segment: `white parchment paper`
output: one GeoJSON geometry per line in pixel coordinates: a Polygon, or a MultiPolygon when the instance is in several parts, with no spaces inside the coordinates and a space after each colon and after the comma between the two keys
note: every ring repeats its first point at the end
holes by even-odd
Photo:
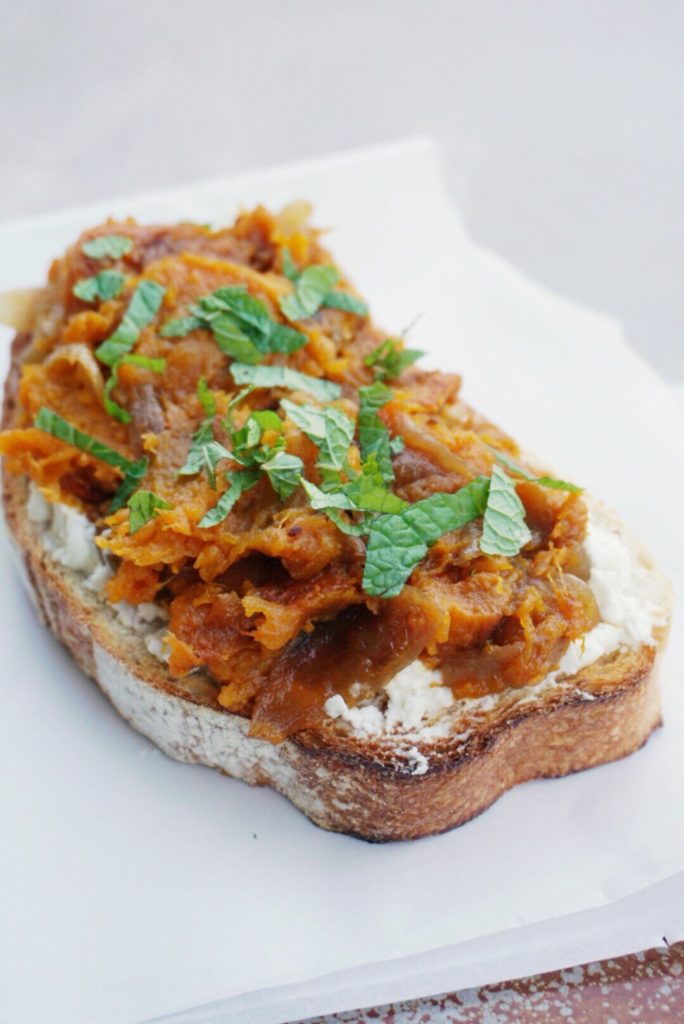
{"type": "MultiPolygon", "coordinates": [[[[318,830],[279,796],[168,759],[126,725],[35,619],[12,568],[5,535],[0,538],[0,634],[4,663],[0,725],[0,1018],[17,1022],[134,1022],[229,998],[261,1001],[246,994],[303,983],[330,1010],[334,985],[312,980],[382,961],[373,1000],[404,996],[414,955],[413,995],[420,994],[427,952],[460,948],[458,985],[479,981],[489,954],[477,955],[476,939],[524,929],[601,907],[604,934],[619,901],[684,869],[682,643],[677,616],[663,671],[666,725],[632,758],[566,779],[520,786],[477,820],[447,835],[412,843],[374,846],[318,830]]],[[[625,345],[617,324],[552,297],[470,242],[446,197],[430,144],[399,145],[143,198],[135,198],[0,227],[1,288],[41,283],[50,260],[84,227],[110,214],[130,213],[146,220],[230,218],[240,206],[262,201],[273,206],[304,196],[315,202],[317,222],[335,226],[329,245],[371,302],[376,318],[395,333],[421,313],[410,342],[429,351],[429,362],[464,373],[464,395],[557,468],[617,506],[680,586],[684,578],[680,517],[684,494],[681,420],[665,384],[625,345]]],[[[290,987],[288,1008],[267,996],[263,1022],[299,1017],[290,987]]],[[[576,961],[599,955],[590,930],[574,948],[576,961]]],[[[668,923],[684,931],[684,909],[668,923]]],[[[654,924],[649,918],[643,941],[651,943],[654,924]]],[[[642,942],[631,925],[630,944],[642,942]]],[[[520,959],[511,974],[528,969],[520,959]]]]}

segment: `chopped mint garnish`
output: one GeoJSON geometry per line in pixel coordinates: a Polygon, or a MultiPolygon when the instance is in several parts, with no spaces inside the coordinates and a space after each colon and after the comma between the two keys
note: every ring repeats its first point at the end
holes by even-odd
{"type": "Polygon", "coordinates": [[[297,278],[294,290],[280,300],[280,308],[287,318],[292,321],[304,320],[314,315],[321,306],[333,287],[339,279],[339,274],[336,268],[330,266],[312,265],[306,267],[297,278]]]}
{"type": "Polygon", "coordinates": [[[515,489],[515,482],[496,464],[493,469],[483,523],[483,529],[480,545],[481,550],[488,554],[499,554],[509,557],[515,556],[532,537],[525,521],[525,509],[515,489]]]}
{"type": "Polygon", "coordinates": [[[306,336],[295,330],[274,320],[271,316],[265,303],[249,294],[243,286],[225,286],[198,300],[197,304],[190,308],[190,315],[168,321],[161,330],[162,337],[184,337],[193,330],[201,327],[211,331],[222,351],[231,358],[243,363],[255,364],[265,356],[275,352],[292,353],[308,342],[306,336]]]}
{"type": "Polygon", "coordinates": [[[93,302],[99,300],[106,301],[117,297],[123,289],[126,278],[124,274],[114,270],[104,270],[96,275],[82,279],[75,284],[72,290],[74,296],[86,302],[93,302]]]}
{"type": "Polygon", "coordinates": [[[302,480],[304,465],[300,458],[280,449],[261,465],[261,469],[268,477],[270,482],[281,501],[286,501],[298,486],[302,480]]]}
{"type": "Polygon", "coordinates": [[[93,259],[101,260],[110,258],[117,259],[131,251],[133,247],[133,243],[130,237],[119,234],[110,234],[97,237],[85,242],[82,246],[82,250],[85,255],[93,259]]]}
{"type": "Polygon", "coordinates": [[[424,354],[421,350],[405,349],[401,347],[402,343],[399,339],[387,338],[364,358],[365,365],[373,368],[377,380],[395,379],[400,376],[404,369],[411,365],[424,354]]]}
{"type": "Polygon", "coordinates": [[[151,280],[143,280],[137,286],[121,322],[112,335],[95,350],[96,357],[107,366],[112,367],[120,361],[123,356],[131,352],[139,337],[141,330],[150,324],[156,315],[166,292],[165,288],[151,280]]]}
{"type": "Polygon", "coordinates": [[[554,489],[566,491],[573,493],[582,493],[582,488],[566,481],[547,476],[536,477],[520,466],[505,453],[490,446],[492,452],[496,459],[512,472],[522,477],[527,481],[536,483],[554,489]]]}
{"type": "Polygon", "coordinates": [[[255,388],[274,388],[278,387],[298,391],[306,391],[321,401],[329,401],[339,397],[342,391],[338,384],[321,378],[317,378],[285,366],[252,366],[234,362],[229,369],[237,385],[251,385],[255,388]]]}
{"type": "Polygon", "coordinates": [[[123,506],[146,473],[149,461],[144,457],[137,461],[133,461],[110,447],[78,429],[52,410],[42,406],[35,418],[34,426],[121,471],[124,477],[112,500],[110,511],[114,512],[123,506]]]}
{"type": "Polygon", "coordinates": [[[214,507],[208,510],[198,524],[200,528],[210,528],[222,522],[233,508],[240,496],[252,487],[258,482],[260,475],[259,468],[253,468],[226,475],[226,479],[229,485],[214,507]]]}
{"type": "Polygon", "coordinates": [[[394,478],[392,463],[393,448],[388,429],[378,415],[378,411],[392,398],[392,391],[378,380],[373,385],[359,388],[360,404],[358,423],[358,432],[362,458],[364,462],[372,456],[376,459],[378,469],[385,483],[391,483],[394,478]]]}
{"type": "Polygon", "coordinates": [[[387,598],[398,595],[414,569],[425,556],[429,547],[447,532],[460,528],[484,513],[489,489],[489,478],[478,477],[454,494],[438,493],[407,507],[397,514],[379,516],[370,525],[367,555],[363,578],[363,589],[370,595],[387,598]]]}
{"type": "Polygon", "coordinates": [[[138,490],[128,499],[127,504],[130,510],[129,523],[130,534],[134,534],[156,516],[160,510],[173,508],[168,502],[149,491],[138,490]]]}

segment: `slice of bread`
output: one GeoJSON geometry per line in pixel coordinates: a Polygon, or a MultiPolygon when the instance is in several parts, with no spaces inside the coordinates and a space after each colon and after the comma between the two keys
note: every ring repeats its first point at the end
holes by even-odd
{"type": "MultiPolygon", "coordinates": [[[[137,616],[117,614],[81,572],[62,563],[79,563],[60,554],[31,502],[31,491],[26,478],[4,474],[4,508],[20,572],[42,618],[128,722],[174,759],[204,764],[254,785],[269,785],[288,798],[319,826],[374,841],[416,838],[448,830],[476,816],[514,785],[535,778],[561,776],[626,756],[641,746],[661,720],[657,670],[658,650],[665,643],[671,598],[670,588],[641,547],[626,534],[616,517],[598,505],[591,508],[595,522],[619,545],[635,575],[630,584],[643,588],[643,610],[651,632],[648,641],[626,643],[614,624],[602,636],[616,637],[613,647],[582,666],[592,650],[589,638],[583,655],[581,642],[574,653],[573,675],[559,671],[538,684],[480,699],[454,701],[408,727],[382,714],[382,698],[371,715],[332,714],[320,729],[302,732],[276,746],[247,736],[248,720],[223,709],[218,702],[218,685],[200,671],[179,680],[172,678],[159,656],[161,643],[135,628],[137,616]]],[[[13,368],[6,387],[3,426],[10,426],[15,415],[18,369],[30,346],[30,336],[21,334],[15,342],[13,368]]],[[[613,578],[612,586],[625,587],[624,573],[613,578]]],[[[610,587],[610,572],[601,585],[610,587]]]]}
{"type": "MultiPolygon", "coordinates": [[[[571,646],[558,671],[537,684],[483,698],[454,701],[446,687],[425,690],[408,666],[403,693],[397,691],[399,676],[373,704],[349,710],[340,696],[328,702],[329,716],[320,728],[299,733],[276,746],[247,736],[249,720],[224,709],[218,702],[219,684],[199,670],[180,680],[171,676],[163,659],[162,629],[152,605],[148,622],[136,610],[109,605],[99,593],[106,570],[91,539],[94,531],[85,518],[60,506],[49,509],[23,477],[4,473],[4,510],[21,575],[43,619],[85,672],[95,680],[126,720],[173,758],[210,766],[253,784],[273,786],[320,826],[375,841],[415,838],[447,830],[470,820],[517,783],[539,777],[556,777],[626,756],[642,745],[661,719],[657,672],[658,652],[665,642],[671,602],[670,588],[641,547],[627,535],[616,516],[592,501],[591,518],[609,553],[618,554],[619,572],[609,564],[596,574],[596,595],[605,623],[571,646]],[[67,547],[59,549],[49,528],[59,517],[67,547]]],[[[23,331],[15,338],[11,370],[6,384],[2,427],[12,427],[18,411],[17,395],[21,364],[31,358],[32,334],[23,331]]]]}

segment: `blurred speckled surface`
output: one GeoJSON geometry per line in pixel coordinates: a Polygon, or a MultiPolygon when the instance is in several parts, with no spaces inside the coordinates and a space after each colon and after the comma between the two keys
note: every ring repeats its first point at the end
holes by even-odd
{"type": "Polygon", "coordinates": [[[312,1018],[299,1024],[667,1024],[682,1024],[684,1020],[684,942],[671,946],[519,980],[385,1006],[312,1018]]]}

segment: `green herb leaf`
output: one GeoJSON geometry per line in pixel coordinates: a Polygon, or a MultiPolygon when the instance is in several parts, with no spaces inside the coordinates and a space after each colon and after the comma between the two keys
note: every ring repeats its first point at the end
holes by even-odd
{"type": "Polygon", "coordinates": [[[515,556],[532,537],[525,521],[525,509],[515,490],[515,482],[496,464],[493,469],[486,508],[484,513],[483,530],[480,545],[481,550],[488,554],[499,554],[509,557],[515,556]]]}
{"type": "Polygon", "coordinates": [[[227,415],[224,424],[228,430],[234,430],[233,413],[255,389],[254,385],[247,385],[238,392],[229,403],[227,409],[227,415]]]}
{"type": "Polygon", "coordinates": [[[303,461],[298,457],[282,450],[277,452],[261,465],[262,470],[268,477],[273,487],[281,501],[285,501],[301,483],[304,466],[303,461]]]}
{"type": "Polygon", "coordinates": [[[387,488],[385,479],[379,469],[376,458],[373,454],[363,465],[362,473],[353,480],[343,485],[342,489],[345,495],[350,498],[357,509],[365,511],[386,514],[394,514],[399,513],[408,507],[406,502],[387,488]]]}
{"type": "Polygon", "coordinates": [[[113,392],[118,385],[118,368],[120,364],[118,363],[113,366],[109,377],[104,386],[103,399],[103,405],[108,414],[119,421],[124,424],[130,423],[132,418],[129,412],[115,401],[112,397],[113,392]]]}
{"type": "Polygon", "coordinates": [[[327,308],[333,308],[344,311],[353,313],[364,318],[369,315],[369,309],[366,303],[352,294],[344,292],[340,290],[332,290],[327,295],[322,305],[327,308]]]}
{"type": "Polygon", "coordinates": [[[327,516],[337,527],[343,533],[350,536],[364,536],[368,535],[373,517],[364,514],[358,522],[352,522],[347,519],[341,511],[333,508],[327,508],[323,510],[327,516]]]}
{"type": "Polygon", "coordinates": [[[159,373],[163,373],[166,367],[166,360],[162,358],[154,358],[132,353],[124,356],[112,367],[110,375],[105,384],[103,396],[103,404],[106,411],[112,416],[124,424],[131,422],[131,415],[111,397],[114,390],[118,385],[118,373],[120,366],[126,364],[133,365],[159,373]]]}
{"type": "Polygon", "coordinates": [[[140,368],[149,370],[160,374],[164,372],[166,368],[166,358],[148,357],[141,354],[134,353],[123,357],[118,365],[132,365],[140,368]]]}
{"type": "Polygon", "coordinates": [[[369,533],[371,517],[364,515],[359,522],[352,522],[341,513],[357,511],[353,501],[342,491],[336,492],[325,492],[309,481],[302,477],[301,483],[310,501],[311,507],[315,510],[324,512],[333,523],[344,533],[351,536],[360,536],[369,533]]]}
{"type": "Polygon", "coordinates": [[[205,377],[200,377],[198,381],[197,390],[197,396],[206,417],[213,418],[216,414],[216,401],[215,397],[209,388],[205,377]]]}
{"type": "Polygon", "coordinates": [[[152,492],[143,490],[138,490],[128,499],[127,504],[130,510],[129,525],[130,534],[134,534],[151,520],[162,509],[168,509],[173,508],[168,502],[160,498],[152,492]]]}
{"type": "Polygon", "coordinates": [[[404,369],[411,365],[424,354],[422,351],[402,348],[402,343],[399,339],[387,338],[364,358],[364,365],[374,368],[374,373],[377,380],[394,379],[400,376],[404,369]]]}
{"type": "Polygon", "coordinates": [[[554,489],[566,491],[573,493],[581,493],[583,489],[569,482],[547,476],[536,477],[520,466],[505,453],[490,446],[492,452],[497,460],[513,472],[527,480],[554,489]]]}
{"type": "Polygon", "coordinates": [[[159,332],[161,337],[168,338],[185,337],[194,330],[198,329],[205,326],[204,321],[198,317],[193,315],[172,319],[166,322],[159,332]]]}
{"type": "Polygon", "coordinates": [[[79,430],[58,414],[43,406],[35,417],[34,426],[123,472],[124,477],[112,500],[110,511],[114,512],[124,505],[147,471],[148,459],[144,457],[137,461],[132,461],[125,456],[89,435],[79,430]]]}
{"type": "Polygon", "coordinates": [[[393,450],[388,429],[378,415],[378,411],[392,398],[392,391],[378,380],[373,385],[359,388],[360,404],[358,423],[359,441],[363,462],[372,457],[376,459],[379,472],[386,483],[391,483],[394,478],[392,463],[393,450]]]}
{"type": "Polygon", "coordinates": [[[304,320],[315,314],[339,279],[339,274],[336,268],[330,266],[312,265],[305,268],[298,276],[294,290],[280,300],[280,308],[287,318],[292,321],[304,320]]]}
{"type": "Polygon", "coordinates": [[[125,456],[75,427],[57,413],[43,406],[37,414],[34,420],[35,427],[63,441],[125,473],[130,471],[135,464],[125,456]]]}
{"type": "Polygon", "coordinates": [[[273,430],[279,433],[283,433],[283,422],[276,412],[269,410],[261,410],[252,413],[250,419],[256,422],[260,427],[262,431],[273,430]]]}
{"type": "Polygon", "coordinates": [[[343,492],[325,492],[313,483],[303,478],[301,484],[309,498],[312,509],[319,511],[326,511],[331,508],[349,511],[355,511],[356,507],[353,501],[343,492]]]}
{"type": "Polygon", "coordinates": [[[281,250],[282,269],[285,277],[286,277],[294,283],[299,279],[299,272],[293,260],[288,247],[284,246],[281,250]]]}
{"type": "Polygon", "coordinates": [[[124,274],[114,270],[104,270],[96,275],[82,279],[75,284],[72,290],[74,296],[86,302],[93,302],[98,299],[105,301],[117,297],[123,289],[126,278],[124,274]]]}
{"type": "Polygon", "coordinates": [[[572,493],[582,493],[583,488],[566,481],[546,476],[536,478],[535,482],[543,486],[553,489],[565,491],[572,493]]]}
{"type": "Polygon", "coordinates": [[[148,468],[148,460],[146,456],[136,462],[132,462],[126,472],[122,481],[114,495],[110,507],[110,514],[116,511],[124,506],[131,495],[137,488],[140,482],[144,477],[148,468]]]}
{"type": "Polygon", "coordinates": [[[109,258],[117,259],[131,251],[133,247],[133,243],[130,237],[119,234],[110,234],[94,238],[84,243],[81,250],[90,258],[100,260],[109,258]]]}
{"type": "Polygon", "coordinates": [[[319,449],[317,465],[323,473],[337,474],[346,467],[350,445],[353,439],[355,428],[354,422],[341,411],[331,406],[320,409],[314,406],[304,404],[300,405],[285,399],[280,403],[286,414],[319,449]]]}
{"type": "Polygon", "coordinates": [[[258,468],[252,468],[226,476],[229,486],[214,507],[207,512],[198,524],[200,528],[210,528],[223,521],[232,509],[242,494],[258,483],[260,473],[258,468]]]}
{"type": "Polygon", "coordinates": [[[235,318],[229,314],[224,313],[217,315],[210,320],[208,324],[221,351],[238,362],[253,364],[260,362],[262,354],[259,348],[241,328],[235,318]]]}
{"type": "Polygon", "coordinates": [[[191,312],[208,314],[224,312],[232,315],[241,329],[264,355],[275,352],[291,353],[302,347],[307,341],[306,335],[276,321],[271,316],[265,303],[249,294],[243,286],[226,286],[199,300],[198,307],[191,312]]]}
{"type": "Polygon", "coordinates": [[[407,507],[398,514],[378,516],[370,525],[367,555],[362,587],[370,596],[389,597],[398,595],[413,570],[425,556],[429,547],[447,532],[460,528],[485,512],[490,483],[488,477],[478,477],[454,494],[438,493],[407,507]]]}
{"type": "Polygon", "coordinates": [[[237,385],[249,384],[256,388],[284,388],[289,390],[306,391],[321,401],[330,401],[340,396],[341,390],[339,385],[327,380],[313,377],[295,370],[289,367],[277,366],[253,366],[234,362],[229,369],[237,385]]]}
{"type": "Polygon", "coordinates": [[[213,438],[213,418],[207,418],[193,435],[193,439],[184,464],[177,472],[177,476],[193,476],[205,469],[211,487],[215,489],[216,485],[216,465],[223,459],[232,457],[230,452],[222,445],[213,438]]]}
{"type": "Polygon", "coordinates": [[[95,355],[104,364],[112,367],[131,351],[138,340],[141,330],[153,321],[167,290],[152,280],[142,280],[134,292],[127,310],[121,322],[113,334],[96,349],[95,355]]]}

